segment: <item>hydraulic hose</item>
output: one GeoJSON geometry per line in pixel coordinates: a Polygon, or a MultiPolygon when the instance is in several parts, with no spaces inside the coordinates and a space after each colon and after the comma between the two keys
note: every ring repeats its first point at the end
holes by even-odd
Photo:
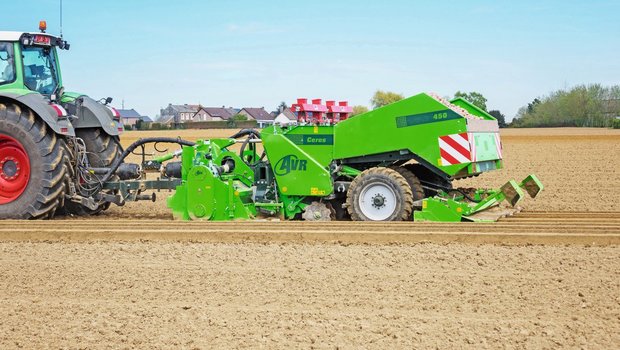
{"type": "MultiPolygon", "coordinates": [[[[259,162],[263,160],[266,154],[264,150],[263,151],[260,158],[254,163],[248,163],[243,157],[243,156],[245,149],[249,144],[250,148],[250,151],[256,149],[251,147],[255,147],[250,141],[257,138],[260,139],[260,135],[255,132],[257,131],[248,129],[245,129],[241,131],[248,130],[249,132],[244,135],[248,135],[247,139],[243,142],[239,152],[239,156],[243,159],[246,164],[250,166],[256,166],[259,162]]],[[[240,133],[235,134],[236,135],[240,133]]]]}
{"type": "Polygon", "coordinates": [[[477,200],[476,200],[471,197],[466,193],[463,191],[459,189],[451,189],[447,191],[447,193],[454,192],[460,193],[462,195],[468,200],[475,203],[479,203],[481,201],[477,200]]]}
{"type": "MultiPolygon", "coordinates": [[[[254,134],[247,134],[249,135],[243,143],[240,149],[239,154],[240,157],[243,157],[243,152],[244,154],[245,149],[248,145],[252,139],[256,138],[254,134]]],[[[250,150],[252,149],[251,147],[250,150]]]]}
{"type": "Polygon", "coordinates": [[[111,178],[125,158],[131,154],[136,148],[144,144],[151,143],[174,143],[185,146],[193,146],[196,144],[194,142],[183,140],[179,138],[157,137],[146,138],[140,139],[129,146],[124,151],[120,157],[116,159],[102,179],[99,181],[102,183],[106,182],[111,178]]]}
{"type": "MultiPolygon", "coordinates": [[[[243,159],[243,154],[249,143],[252,148],[254,146],[249,142],[253,139],[261,139],[260,132],[254,129],[243,129],[229,137],[237,139],[244,136],[248,136],[246,140],[243,142],[239,152],[239,156],[243,159]]],[[[266,152],[263,152],[258,162],[253,164],[247,164],[251,166],[255,165],[264,158],[266,152]]]]}
{"type": "Polygon", "coordinates": [[[234,139],[249,135],[254,135],[255,137],[260,139],[260,132],[256,131],[258,130],[250,129],[243,129],[231,136],[229,137],[234,139]]]}
{"type": "MultiPolygon", "coordinates": [[[[475,199],[470,196],[465,192],[457,188],[450,188],[442,186],[436,184],[432,184],[432,186],[448,193],[454,192],[459,193],[462,195],[468,200],[475,203],[479,203],[481,201],[475,199]]],[[[421,182],[428,184],[430,183],[422,181],[421,182]]]]}

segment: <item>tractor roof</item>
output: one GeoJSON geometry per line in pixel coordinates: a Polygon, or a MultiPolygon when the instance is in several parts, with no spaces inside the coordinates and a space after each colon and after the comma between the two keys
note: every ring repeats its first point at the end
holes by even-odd
{"type": "Polygon", "coordinates": [[[23,33],[24,32],[4,31],[0,31],[0,41],[18,41],[23,33]]]}
{"type": "Polygon", "coordinates": [[[27,32],[5,31],[0,31],[0,41],[19,41],[20,39],[23,34],[38,35],[45,35],[50,37],[57,38],[56,36],[47,33],[35,32],[27,32]]]}

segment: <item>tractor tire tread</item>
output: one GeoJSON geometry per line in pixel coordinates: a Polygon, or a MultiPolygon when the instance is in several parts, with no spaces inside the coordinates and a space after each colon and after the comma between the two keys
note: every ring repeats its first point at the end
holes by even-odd
{"type": "Polygon", "coordinates": [[[408,220],[412,213],[413,207],[413,198],[412,191],[406,179],[397,171],[393,169],[382,167],[374,167],[365,170],[352,181],[347,194],[347,207],[353,221],[364,221],[366,220],[357,209],[357,206],[354,193],[367,182],[368,178],[372,178],[377,176],[390,179],[395,183],[397,187],[401,189],[403,207],[399,216],[391,221],[401,221],[408,220]]]}
{"type": "Polygon", "coordinates": [[[415,201],[425,198],[424,188],[423,188],[421,183],[418,177],[414,173],[407,169],[403,167],[399,166],[390,167],[390,168],[400,173],[406,180],[410,187],[412,191],[413,199],[415,201]]]}
{"type": "MultiPolygon", "coordinates": [[[[0,211],[0,218],[27,219],[48,219],[53,217],[59,207],[64,195],[64,186],[61,180],[66,177],[66,168],[63,163],[64,151],[61,141],[51,129],[28,108],[16,104],[0,102],[0,120],[10,123],[15,127],[20,136],[30,138],[26,141],[33,146],[24,146],[34,164],[31,164],[31,172],[38,167],[40,174],[31,174],[28,186],[22,196],[30,196],[30,201],[18,210],[6,211],[0,211]],[[29,186],[37,186],[37,189],[30,189],[29,186]]],[[[16,200],[28,197],[21,197],[16,200]]]]}

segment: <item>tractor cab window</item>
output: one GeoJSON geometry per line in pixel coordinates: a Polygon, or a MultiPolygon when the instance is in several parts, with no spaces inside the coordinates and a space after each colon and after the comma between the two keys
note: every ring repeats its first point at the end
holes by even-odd
{"type": "Polygon", "coordinates": [[[0,85],[10,83],[15,80],[15,69],[13,49],[13,44],[9,42],[0,42],[0,85]]]}
{"type": "Polygon", "coordinates": [[[58,85],[58,76],[57,65],[54,53],[51,48],[32,46],[26,46],[22,49],[24,73],[24,83],[30,90],[39,92],[40,94],[47,95],[53,94],[58,85]]]}

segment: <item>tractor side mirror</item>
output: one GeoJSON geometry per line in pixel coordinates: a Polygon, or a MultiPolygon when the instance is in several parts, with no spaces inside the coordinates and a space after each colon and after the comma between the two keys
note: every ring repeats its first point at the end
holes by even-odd
{"type": "Polygon", "coordinates": [[[105,103],[106,105],[111,103],[113,100],[113,98],[112,97],[108,97],[105,99],[105,103]]]}

